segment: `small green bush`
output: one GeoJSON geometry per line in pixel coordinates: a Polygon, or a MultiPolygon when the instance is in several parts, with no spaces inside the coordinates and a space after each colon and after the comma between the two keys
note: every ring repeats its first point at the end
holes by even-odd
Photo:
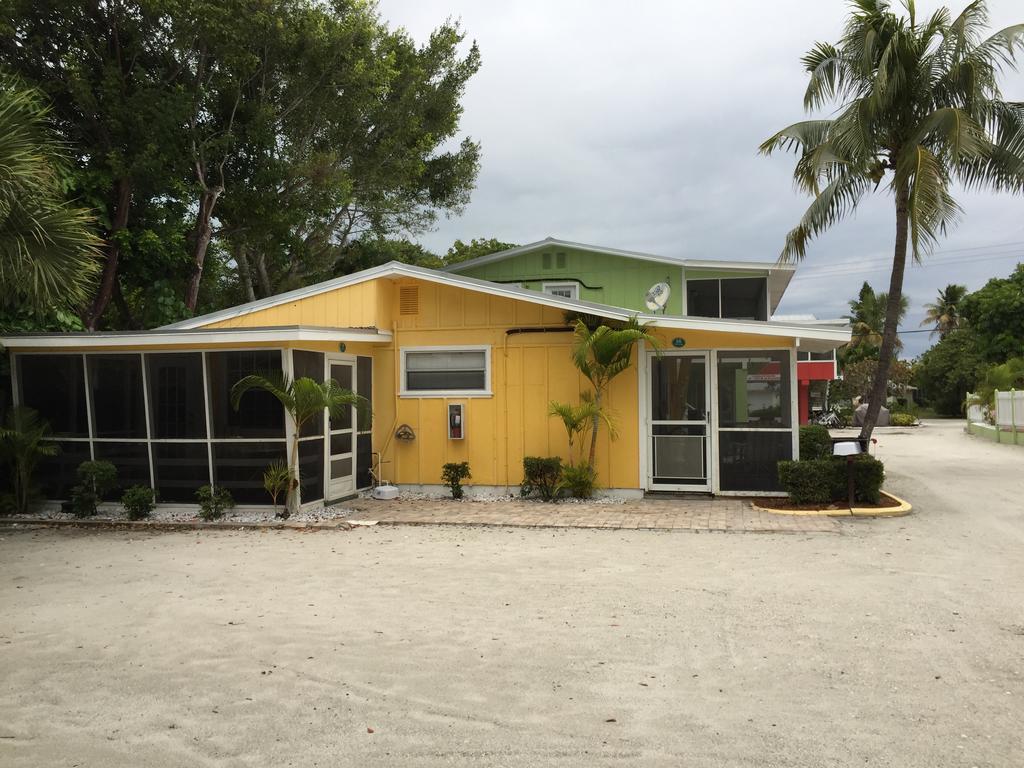
{"type": "Polygon", "coordinates": [[[908,427],[917,425],[917,420],[913,414],[905,412],[898,412],[894,413],[890,413],[890,425],[898,427],[908,427]]]}
{"type": "Polygon", "coordinates": [[[127,514],[128,520],[142,520],[149,516],[155,506],[156,498],[154,490],[147,486],[136,485],[126,489],[122,495],[121,502],[127,514]]]}
{"type": "Polygon", "coordinates": [[[210,521],[222,518],[227,510],[235,507],[235,502],[230,492],[225,488],[205,485],[197,490],[196,495],[200,508],[199,516],[204,520],[210,521]]]}
{"type": "Polygon", "coordinates": [[[442,468],[442,482],[449,487],[451,491],[453,499],[461,499],[464,495],[464,491],[462,485],[462,481],[466,479],[472,479],[469,462],[450,462],[444,464],[442,468]]]}
{"type": "Polygon", "coordinates": [[[830,433],[825,426],[814,424],[810,424],[799,427],[799,455],[801,461],[807,461],[828,458],[832,456],[832,441],[830,433]]]}
{"type": "MultiPolygon", "coordinates": [[[[794,504],[828,504],[832,499],[835,482],[835,463],[833,459],[819,459],[795,461],[779,461],[778,466],[778,475],[780,483],[794,504]]],[[[801,453],[803,453],[803,443],[801,439],[801,453]]]]}
{"type": "MultiPolygon", "coordinates": [[[[858,454],[854,460],[854,490],[855,500],[875,504],[880,501],[882,487],[884,480],[884,466],[882,462],[868,454],[858,454]]],[[[847,499],[847,469],[845,460],[836,460],[839,491],[834,499],[847,499]]]]}
{"type": "Polygon", "coordinates": [[[95,516],[98,504],[115,486],[117,482],[117,470],[112,463],[105,461],[85,461],[80,464],[76,471],[79,482],[71,491],[71,505],[75,516],[81,518],[95,516]]]}
{"type": "Polygon", "coordinates": [[[562,478],[558,490],[559,494],[564,492],[575,498],[584,499],[593,497],[596,484],[596,474],[587,463],[582,463],[576,466],[570,465],[562,466],[562,478]]]}
{"type": "Polygon", "coordinates": [[[560,457],[523,457],[524,478],[520,490],[522,498],[536,493],[546,502],[554,501],[558,495],[563,471],[560,457]]]}

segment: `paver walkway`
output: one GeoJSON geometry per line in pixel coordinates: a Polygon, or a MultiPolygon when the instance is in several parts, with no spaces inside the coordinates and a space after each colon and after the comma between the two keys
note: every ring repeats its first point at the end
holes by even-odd
{"type": "Polygon", "coordinates": [[[840,533],[842,525],[836,520],[825,517],[792,516],[780,515],[755,510],[749,500],[726,498],[702,499],[648,499],[618,503],[597,502],[585,503],[567,502],[552,504],[515,499],[497,500],[400,499],[393,501],[361,499],[345,503],[356,511],[347,519],[351,521],[374,521],[384,524],[435,525],[465,525],[682,530],[697,532],[779,532],[802,533],[815,532],[840,533]]]}

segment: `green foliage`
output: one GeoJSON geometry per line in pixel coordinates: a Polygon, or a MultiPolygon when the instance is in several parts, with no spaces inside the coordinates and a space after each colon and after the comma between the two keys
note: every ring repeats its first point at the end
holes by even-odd
{"type": "Polygon", "coordinates": [[[897,427],[909,427],[917,425],[917,419],[913,414],[902,412],[890,412],[890,425],[897,427]]]}
{"type": "Polygon", "coordinates": [[[559,492],[563,469],[561,457],[524,457],[523,461],[524,477],[520,491],[522,497],[528,497],[536,493],[543,501],[548,502],[556,500],[559,492]]]}
{"type": "Polygon", "coordinates": [[[79,482],[71,491],[71,504],[74,514],[81,518],[95,516],[99,502],[114,489],[117,483],[117,469],[112,463],[105,461],[85,461],[80,464],[76,471],[79,482]]]}
{"type": "Polygon", "coordinates": [[[235,506],[235,502],[229,490],[219,486],[215,487],[205,485],[197,490],[196,496],[200,509],[199,515],[202,520],[209,521],[221,519],[227,511],[235,506]]]}
{"type": "Polygon", "coordinates": [[[956,284],[948,284],[945,288],[939,291],[936,301],[925,305],[926,315],[920,327],[931,326],[933,330],[931,335],[939,334],[940,339],[944,338],[952,331],[960,327],[961,321],[960,307],[967,294],[967,286],[956,284]]]}
{"type": "Polygon", "coordinates": [[[972,331],[980,352],[987,362],[999,364],[1011,358],[1024,356],[1024,264],[1018,264],[1009,277],[991,279],[980,289],[966,296],[960,304],[961,315],[972,331]]]}
{"type": "Polygon", "coordinates": [[[567,493],[574,498],[587,499],[593,496],[596,485],[596,473],[585,462],[577,465],[566,465],[562,467],[562,474],[557,493],[567,493]]]}
{"type": "Polygon", "coordinates": [[[461,499],[464,495],[462,480],[472,479],[469,462],[450,462],[444,464],[442,468],[442,482],[450,488],[453,499],[461,499]]]}
{"type": "Polygon", "coordinates": [[[4,425],[0,430],[0,459],[9,466],[12,495],[6,502],[17,513],[27,513],[38,494],[33,476],[41,459],[57,455],[60,446],[51,441],[51,432],[48,422],[41,420],[34,410],[23,406],[11,409],[7,414],[4,425]]]}
{"type": "Polygon", "coordinates": [[[832,440],[828,429],[822,425],[808,424],[799,427],[799,451],[800,461],[807,461],[824,458],[831,457],[832,453],[832,440]]]}
{"type": "Polygon", "coordinates": [[[594,401],[592,393],[586,392],[580,394],[580,402],[576,405],[554,401],[549,402],[549,416],[560,418],[567,432],[568,442],[568,459],[570,464],[574,464],[577,460],[576,447],[582,443],[593,426],[594,421],[603,422],[607,425],[610,435],[614,438],[617,433],[614,421],[606,411],[594,401]]]}
{"type": "Polygon", "coordinates": [[[1024,389],[1024,357],[1011,358],[1011,359],[1000,365],[992,366],[984,371],[975,390],[974,402],[990,406],[994,411],[995,403],[995,392],[1016,389],[1024,389]]]}
{"type": "Polygon", "coordinates": [[[280,496],[289,493],[295,482],[294,473],[286,463],[280,461],[276,461],[271,463],[263,473],[263,486],[271,497],[276,517],[278,513],[277,509],[280,496]]]}
{"type": "Polygon", "coordinates": [[[516,244],[504,242],[494,238],[474,238],[468,244],[457,239],[446,253],[443,260],[445,265],[455,264],[517,247],[516,244]]]}
{"type": "Polygon", "coordinates": [[[939,414],[947,416],[963,416],[963,407],[968,392],[974,391],[982,377],[985,369],[985,361],[973,326],[952,331],[920,356],[913,369],[913,381],[921,398],[939,414]]]}
{"type": "MultiPolygon", "coordinates": [[[[840,363],[854,362],[867,358],[877,358],[882,339],[888,295],[885,291],[876,293],[868,282],[864,281],[857,298],[849,302],[850,313],[847,317],[851,324],[851,341],[840,352],[840,363]]],[[[899,303],[898,322],[902,322],[909,306],[908,297],[902,296],[899,303]]],[[[903,346],[897,343],[896,350],[903,346]]]]}
{"type": "MultiPolygon", "coordinates": [[[[855,397],[868,398],[879,363],[878,359],[867,358],[847,365],[843,371],[841,379],[830,384],[830,397],[834,400],[852,401],[855,397]]],[[[901,394],[912,381],[913,373],[911,366],[904,361],[894,360],[889,367],[887,393],[891,395],[901,394]]]]}
{"type": "Polygon", "coordinates": [[[156,495],[153,489],[147,486],[137,485],[126,489],[122,495],[121,502],[127,514],[128,520],[141,520],[147,518],[156,505],[156,495]]]}
{"type": "MultiPolygon", "coordinates": [[[[778,474],[781,485],[794,504],[828,504],[834,502],[844,502],[848,500],[848,469],[846,460],[842,458],[823,458],[807,461],[779,461],[778,474]]],[[[874,504],[879,502],[881,488],[884,481],[884,467],[882,462],[867,454],[859,454],[853,460],[854,500],[874,504]]]]}

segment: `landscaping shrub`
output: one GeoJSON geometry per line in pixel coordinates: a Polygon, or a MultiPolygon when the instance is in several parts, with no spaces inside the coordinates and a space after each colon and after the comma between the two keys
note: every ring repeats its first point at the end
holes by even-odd
{"type": "Polygon", "coordinates": [[[472,479],[469,462],[452,462],[443,464],[442,473],[442,482],[451,489],[452,499],[461,499],[464,495],[462,481],[466,479],[472,479]]]}
{"type": "MultiPolygon", "coordinates": [[[[884,481],[884,466],[882,462],[868,454],[860,454],[854,458],[854,482],[855,500],[873,504],[880,502],[882,486],[884,481]]],[[[842,490],[838,498],[847,499],[847,470],[845,461],[836,461],[836,464],[841,465],[838,473],[842,490]]]]}
{"type": "Polygon", "coordinates": [[[222,518],[226,510],[235,507],[235,502],[230,492],[225,488],[206,485],[197,490],[196,495],[200,508],[199,516],[206,521],[216,520],[222,518]]]}
{"type": "Polygon", "coordinates": [[[799,427],[799,456],[801,461],[808,461],[832,457],[832,441],[829,431],[825,426],[814,424],[810,424],[799,427]]]}
{"type": "Polygon", "coordinates": [[[536,492],[546,503],[555,500],[558,494],[562,477],[561,457],[523,457],[524,478],[521,487],[521,497],[527,497],[536,492]]]}
{"type": "Polygon", "coordinates": [[[129,520],[138,520],[145,519],[155,507],[156,498],[154,490],[147,486],[136,485],[125,490],[122,496],[121,501],[129,520]]]}
{"type": "Polygon", "coordinates": [[[596,473],[589,465],[582,463],[576,466],[570,465],[562,466],[562,478],[558,489],[558,493],[564,492],[575,498],[584,499],[591,498],[594,493],[596,482],[596,473]]]}
{"type": "Polygon", "coordinates": [[[79,482],[71,491],[71,505],[75,516],[81,518],[95,516],[98,504],[114,487],[117,481],[117,470],[112,463],[105,461],[85,461],[80,464],[76,471],[79,482]]]}
{"type": "Polygon", "coordinates": [[[912,413],[898,412],[896,413],[890,413],[890,426],[903,427],[916,426],[917,420],[912,413]]]}
{"type": "MultiPolygon", "coordinates": [[[[830,458],[826,459],[819,458],[811,460],[791,461],[779,461],[778,466],[778,475],[781,486],[788,494],[791,501],[795,504],[829,504],[833,499],[835,480],[835,465],[840,463],[830,458]]],[[[803,437],[801,429],[801,455],[803,455],[803,437]]]]}

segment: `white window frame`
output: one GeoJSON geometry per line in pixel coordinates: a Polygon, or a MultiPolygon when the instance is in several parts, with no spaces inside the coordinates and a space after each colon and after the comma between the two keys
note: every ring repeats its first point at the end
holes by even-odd
{"type": "Polygon", "coordinates": [[[457,397],[462,398],[489,397],[493,396],[491,380],[492,364],[492,345],[444,345],[440,346],[426,346],[400,347],[400,389],[399,396],[403,398],[440,398],[457,397]],[[483,351],[485,364],[485,387],[481,390],[407,390],[407,354],[412,353],[445,352],[460,352],[463,351],[483,351]]]}
{"type": "Polygon", "coordinates": [[[550,292],[555,289],[570,289],[572,294],[570,297],[560,297],[563,298],[569,298],[572,300],[579,300],[579,283],[574,281],[561,281],[557,282],[542,282],[542,292],[549,295],[557,295],[550,292]]]}

